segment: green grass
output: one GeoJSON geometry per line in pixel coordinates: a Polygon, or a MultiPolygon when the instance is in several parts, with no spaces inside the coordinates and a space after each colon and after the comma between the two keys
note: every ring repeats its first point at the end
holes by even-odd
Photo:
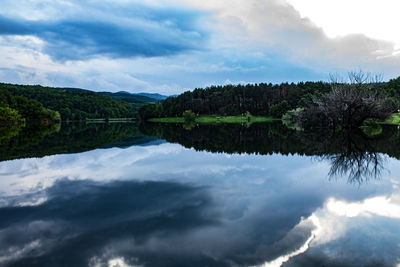
{"type": "Polygon", "coordinates": [[[381,124],[392,125],[400,125],[400,113],[394,113],[393,115],[383,122],[381,122],[381,124]]]}
{"type": "Polygon", "coordinates": [[[381,126],[378,123],[377,126],[373,127],[374,126],[362,126],[361,128],[364,133],[365,134],[369,137],[376,137],[382,134],[383,130],[381,126]]]}
{"type": "MultiPolygon", "coordinates": [[[[196,117],[195,122],[197,123],[204,124],[227,123],[256,123],[269,122],[278,120],[280,120],[275,118],[262,116],[249,116],[250,120],[249,122],[248,117],[239,115],[237,116],[223,116],[211,115],[209,116],[202,116],[196,117]]],[[[151,122],[174,123],[184,123],[185,121],[183,117],[169,117],[165,118],[154,118],[148,120],[151,122]]]]}
{"type": "Polygon", "coordinates": [[[184,123],[184,118],[182,117],[168,117],[164,118],[152,118],[147,121],[153,122],[170,123],[184,123]]]}
{"type": "Polygon", "coordinates": [[[87,118],[85,121],[87,122],[85,123],[103,123],[110,122],[108,123],[117,122],[132,122],[136,121],[135,118],[112,118],[106,119],[102,118],[96,119],[91,119],[87,118]]]}

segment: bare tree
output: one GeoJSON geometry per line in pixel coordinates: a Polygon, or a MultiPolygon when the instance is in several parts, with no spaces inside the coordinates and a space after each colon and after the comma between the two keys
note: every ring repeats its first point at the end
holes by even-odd
{"type": "Polygon", "coordinates": [[[366,118],[385,119],[393,113],[395,109],[394,105],[388,102],[378,89],[383,75],[377,75],[373,76],[369,73],[365,73],[361,71],[353,71],[348,73],[348,81],[344,82],[339,76],[331,75],[332,85],[332,91],[323,97],[313,99],[312,104],[303,112],[301,120],[304,126],[314,127],[315,126],[336,128],[338,126],[345,128],[360,127],[366,118]]]}

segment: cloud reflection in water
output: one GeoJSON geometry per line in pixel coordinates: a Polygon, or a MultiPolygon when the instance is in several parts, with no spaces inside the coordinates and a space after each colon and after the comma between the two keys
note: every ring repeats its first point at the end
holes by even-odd
{"type": "MultiPolygon", "coordinates": [[[[387,200],[390,195],[392,200],[384,203],[396,205],[399,193],[392,180],[385,177],[360,187],[349,185],[346,180],[330,181],[325,178],[330,166],[324,162],[316,162],[308,157],[273,155],[268,156],[215,154],[185,149],[172,143],[155,146],[98,150],[72,155],[60,155],[37,159],[29,159],[0,163],[2,191],[9,193],[0,195],[3,204],[0,210],[0,259],[11,266],[26,265],[34,266],[53,265],[60,262],[74,266],[108,266],[110,261],[131,266],[254,266],[270,262],[284,262],[284,266],[310,266],[342,264],[351,265],[363,255],[365,264],[374,261],[390,266],[396,260],[383,252],[381,257],[369,258],[371,248],[384,244],[387,250],[398,252],[396,235],[399,231],[394,225],[398,224],[398,218],[379,218],[375,212],[370,216],[344,217],[329,208],[329,200],[344,204],[365,203],[379,195],[387,200]],[[348,246],[347,241],[356,253],[345,253],[343,257],[335,260],[348,246]],[[381,234],[365,235],[372,229],[381,234]],[[318,218],[322,228],[317,227],[314,218],[318,218]],[[369,242],[365,242],[362,235],[368,236],[369,242]],[[346,241],[346,237],[351,236],[352,240],[346,241]],[[4,257],[13,254],[13,259],[4,257]]],[[[393,171],[399,168],[398,162],[389,160],[388,164],[393,171]]],[[[393,210],[391,205],[385,210],[393,210]]]]}

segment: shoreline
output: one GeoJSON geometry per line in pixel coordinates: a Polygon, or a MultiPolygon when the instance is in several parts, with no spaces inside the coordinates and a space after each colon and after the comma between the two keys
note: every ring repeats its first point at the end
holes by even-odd
{"type": "MultiPolygon", "coordinates": [[[[228,116],[208,115],[203,116],[199,116],[195,118],[194,122],[202,124],[223,123],[258,123],[267,122],[278,121],[281,119],[271,117],[263,116],[244,116],[240,115],[236,116],[228,116]]],[[[185,119],[182,117],[167,117],[163,118],[153,118],[146,120],[150,122],[167,123],[185,123],[185,119]]]]}

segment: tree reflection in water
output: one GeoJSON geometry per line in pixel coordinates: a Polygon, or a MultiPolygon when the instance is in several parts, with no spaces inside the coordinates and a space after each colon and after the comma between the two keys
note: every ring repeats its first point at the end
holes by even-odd
{"type": "MultiPolygon", "coordinates": [[[[369,138],[359,130],[353,130],[351,131],[343,131],[339,133],[335,132],[328,133],[324,131],[323,135],[330,138],[325,139],[333,146],[337,147],[337,153],[329,154],[329,153],[319,156],[319,158],[329,162],[331,167],[328,175],[330,179],[336,179],[342,177],[347,177],[349,183],[356,183],[361,184],[370,180],[371,179],[379,179],[384,171],[384,164],[386,157],[384,150],[380,150],[382,140],[373,138],[369,138]]],[[[384,141],[388,137],[382,137],[384,141]]]]}
{"type": "Polygon", "coordinates": [[[347,176],[349,183],[357,183],[361,184],[371,179],[379,179],[384,169],[384,161],[386,157],[380,154],[374,152],[350,151],[352,152],[330,155],[322,156],[322,159],[329,161],[331,166],[330,170],[328,174],[330,178],[343,177],[347,176]]]}
{"type": "Polygon", "coordinates": [[[400,137],[396,128],[392,127],[384,127],[381,137],[369,138],[359,129],[338,132],[316,131],[311,132],[291,130],[279,123],[254,124],[249,127],[234,124],[206,125],[197,125],[192,128],[183,128],[181,124],[171,124],[151,123],[141,125],[140,129],[145,134],[158,137],[173,143],[178,143],[185,147],[203,151],[215,152],[232,154],[237,153],[258,154],[263,155],[280,154],[284,155],[293,154],[311,156],[319,160],[327,161],[332,165],[328,174],[330,180],[342,177],[347,177],[349,183],[363,183],[373,179],[379,179],[384,169],[385,158],[390,157],[400,158],[400,137]]]}
{"type": "Polygon", "coordinates": [[[13,129],[7,128],[5,132],[4,129],[0,128],[0,156],[0,161],[34,157],[42,157],[50,155],[69,153],[77,153],[91,150],[99,148],[105,148],[116,147],[125,148],[134,145],[139,145],[148,143],[157,140],[153,138],[143,135],[139,130],[137,124],[129,123],[86,123],[78,122],[76,123],[66,123],[54,125],[50,127],[26,127],[13,129]]]}

